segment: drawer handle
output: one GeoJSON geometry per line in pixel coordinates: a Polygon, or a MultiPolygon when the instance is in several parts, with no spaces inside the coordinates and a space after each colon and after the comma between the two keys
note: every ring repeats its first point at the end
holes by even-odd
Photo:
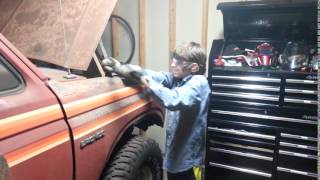
{"type": "Polygon", "coordinates": [[[317,176],[317,174],[313,173],[307,172],[296,170],[285,168],[281,167],[277,167],[278,172],[279,171],[286,172],[294,174],[305,175],[305,176],[314,177],[316,178],[317,176]]]}
{"type": "Polygon", "coordinates": [[[274,151],[269,149],[256,147],[244,145],[232,143],[224,142],[216,141],[214,140],[210,140],[210,143],[222,145],[233,147],[235,147],[245,149],[254,150],[264,152],[270,153],[274,153],[274,151]]]}
{"type": "Polygon", "coordinates": [[[305,149],[317,151],[317,147],[310,146],[297,144],[284,142],[280,142],[281,147],[282,146],[291,147],[302,149],[305,149]]]}
{"type": "Polygon", "coordinates": [[[270,140],[275,140],[275,136],[266,135],[262,134],[248,132],[246,131],[242,131],[231,129],[223,129],[215,127],[208,127],[208,130],[211,131],[220,132],[230,134],[246,136],[251,137],[260,138],[270,140]]]}
{"type": "Polygon", "coordinates": [[[238,89],[244,89],[255,90],[272,91],[279,92],[280,90],[280,88],[278,87],[270,86],[260,85],[244,84],[223,84],[213,83],[212,86],[215,87],[233,88],[238,89]]]}
{"type": "Polygon", "coordinates": [[[215,79],[223,79],[238,80],[251,81],[268,82],[273,82],[280,83],[280,79],[269,78],[265,78],[253,76],[246,76],[242,77],[236,76],[225,76],[213,75],[212,78],[215,79]]]}
{"type": "Polygon", "coordinates": [[[292,83],[305,84],[317,84],[317,81],[308,80],[304,80],[292,79],[286,79],[287,84],[288,83],[292,83]]]}
{"type": "Polygon", "coordinates": [[[250,169],[241,168],[232,166],[225,165],[217,163],[209,162],[209,165],[212,166],[226,169],[236,171],[245,173],[252,174],[265,177],[271,178],[272,176],[271,174],[263,172],[250,169]]]}
{"type": "Polygon", "coordinates": [[[273,161],[273,158],[271,157],[263,156],[250,153],[246,153],[235,151],[228,150],[219,148],[210,148],[211,151],[213,151],[225,153],[235,155],[246,157],[257,159],[269,161],[273,161]]]}
{"type": "Polygon", "coordinates": [[[229,97],[242,98],[249,99],[266,100],[273,101],[277,101],[279,100],[279,96],[266,96],[261,94],[253,93],[228,93],[216,92],[212,92],[213,95],[229,97]]]}
{"type": "Polygon", "coordinates": [[[313,121],[300,119],[290,118],[274,116],[264,115],[257,114],[253,113],[235,112],[229,111],[215,110],[211,110],[212,113],[214,113],[228,115],[232,115],[244,117],[250,117],[255,118],[266,119],[280,121],[292,122],[297,123],[308,124],[317,125],[317,121],[313,121]]]}
{"type": "Polygon", "coordinates": [[[317,160],[317,156],[304,154],[300,153],[291,152],[289,151],[279,150],[279,154],[292,156],[306,158],[310,159],[314,159],[317,160]]]}
{"type": "Polygon", "coordinates": [[[317,142],[317,138],[305,136],[295,135],[291,134],[281,133],[281,137],[290,138],[302,140],[313,141],[313,142],[317,142]]]}
{"type": "Polygon", "coordinates": [[[298,99],[290,98],[284,98],[284,102],[293,103],[308,104],[315,104],[316,106],[317,102],[318,101],[308,100],[298,99]]]}
{"type": "Polygon", "coordinates": [[[293,93],[308,94],[317,94],[317,91],[308,90],[304,90],[294,89],[287,88],[286,87],[285,92],[289,93],[293,93]]]}

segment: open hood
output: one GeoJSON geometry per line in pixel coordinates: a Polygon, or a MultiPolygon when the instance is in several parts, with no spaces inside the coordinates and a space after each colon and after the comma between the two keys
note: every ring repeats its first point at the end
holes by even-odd
{"type": "Polygon", "coordinates": [[[0,32],[9,40],[21,51],[29,58],[48,62],[68,68],[86,70],[94,53],[99,41],[106,26],[109,18],[116,4],[117,0],[82,0],[78,1],[70,0],[0,0],[0,32]]]}

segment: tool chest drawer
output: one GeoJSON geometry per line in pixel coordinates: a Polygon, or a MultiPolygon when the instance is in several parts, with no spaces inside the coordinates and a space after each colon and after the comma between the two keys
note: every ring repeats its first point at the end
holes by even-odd
{"type": "MultiPolygon", "coordinates": [[[[316,179],[317,169],[317,126],[318,122],[317,115],[317,107],[313,102],[309,103],[308,100],[317,101],[317,97],[314,94],[316,85],[315,81],[301,80],[291,74],[283,74],[273,75],[281,79],[279,94],[275,91],[270,92],[266,95],[254,97],[253,93],[258,93],[244,90],[252,94],[247,94],[240,98],[230,87],[234,88],[238,85],[221,85],[221,81],[217,83],[212,79],[213,84],[208,115],[207,126],[206,166],[213,171],[206,173],[206,178],[211,180],[216,178],[220,180],[232,179],[237,177],[247,179],[274,179],[272,180],[316,179]],[[307,82],[309,86],[300,86],[298,91],[297,83],[307,82]],[[278,96],[273,100],[263,97],[278,96]],[[224,95],[220,93],[228,93],[228,97],[224,95]],[[302,101],[293,101],[292,99],[299,99],[302,101]],[[220,88],[229,88],[229,90],[224,90],[220,88]],[[213,85],[218,85],[218,88],[213,85]]],[[[229,76],[229,71],[215,72],[222,76],[229,76]]],[[[237,72],[240,78],[242,72],[237,72]]],[[[254,90],[260,93],[266,91],[254,90]]],[[[246,72],[247,75],[253,72],[246,72]]]]}
{"type": "Polygon", "coordinates": [[[257,169],[250,169],[239,167],[234,167],[236,166],[222,164],[210,162],[206,171],[208,173],[206,177],[210,177],[211,180],[222,180],[220,179],[227,180],[254,180],[271,180],[272,178],[272,174],[256,170],[257,169]]]}
{"type": "MultiPolygon", "coordinates": [[[[208,114],[210,119],[208,121],[215,119],[216,120],[222,120],[230,122],[239,122],[255,124],[263,126],[267,126],[271,128],[278,129],[282,129],[282,132],[287,132],[291,130],[311,132],[317,132],[317,120],[311,119],[303,119],[303,114],[299,112],[283,110],[284,109],[273,110],[254,108],[245,108],[230,106],[212,105],[214,106],[210,106],[210,110],[208,114]]],[[[315,133],[312,135],[316,135],[315,133]]]]}
{"type": "Polygon", "coordinates": [[[236,126],[232,123],[223,120],[219,121],[208,121],[207,152],[207,162],[215,169],[224,169],[221,171],[229,171],[236,176],[243,177],[252,176],[251,179],[270,179],[273,169],[276,138],[274,132],[263,128],[252,128],[251,124],[239,123],[236,126]]]}
{"type": "Polygon", "coordinates": [[[210,148],[209,149],[210,153],[208,158],[210,162],[222,164],[231,164],[235,167],[243,167],[249,169],[254,169],[262,171],[269,173],[272,173],[273,158],[273,154],[270,155],[272,156],[264,155],[260,155],[257,153],[251,153],[245,150],[239,151],[238,151],[227,149],[212,147],[210,148]]]}
{"type": "Polygon", "coordinates": [[[296,170],[294,169],[285,168],[281,167],[278,167],[277,170],[277,179],[282,180],[317,180],[317,174],[315,173],[308,172],[296,170]]]}
{"type": "Polygon", "coordinates": [[[313,172],[317,172],[317,156],[313,154],[305,153],[299,153],[292,151],[279,150],[278,166],[301,171],[313,172]]]}
{"type": "MultiPolygon", "coordinates": [[[[281,133],[280,136],[279,146],[278,155],[279,153],[278,162],[278,167],[281,167],[294,170],[303,172],[316,173],[317,171],[317,141],[316,137],[304,136],[302,136],[298,134],[291,134],[281,133]]],[[[289,173],[292,171],[289,171],[285,173],[289,173]]]]}

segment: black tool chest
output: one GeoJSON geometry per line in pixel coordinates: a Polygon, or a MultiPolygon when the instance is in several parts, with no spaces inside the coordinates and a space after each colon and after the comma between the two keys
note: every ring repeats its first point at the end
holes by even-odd
{"type": "Polygon", "coordinates": [[[246,65],[228,66],[215,64],[215,60],[224,53],[228,45],[235,44],[241,49],[248,48],[252,49],[264,42],[271,44],[280,54],[275,55],[275,59],[283,52],[288,41],[298,41],[302,40],[310,47],[316,47],[316,1],[287,1],[283,2],[267,1],[254,2],[220,3],[217,8],[222,11],[224,18],[224,40],[213,40],[209,60],[209,71],[208,78],[211,89],[211,94],[207,125],[206,166],[206,179],[213,180],[317,180],[317,174],[317,86],[317,72],[313,68],[307,70],[299,69],[283,69],[279,62],[269,66],[250,66],[246,65]]]}

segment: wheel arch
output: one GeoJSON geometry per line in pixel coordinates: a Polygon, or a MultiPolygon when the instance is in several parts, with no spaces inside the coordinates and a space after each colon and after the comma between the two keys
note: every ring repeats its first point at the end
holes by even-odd
{"type": "MultiPolygon", "coordinates": [[[[139,134],[134,134],[134,129],[137,128],[146,131],[150,126],[155,125],[162,127],[163,127],[164,123],[164,113],[162,109],[158,108],[154,108],[142,113],[137,116],[124,127],[122,131],[118,134],[118,138],[114,142],[112,149],[107,157],[105,162],[105,166],[102,171],[101,174],[102,175],[108,166],[110,162],[110,161],[123,146],[132,138],[139,134]]],[[[101,175],[100,178],[101,179],[101,175]]]]}
{"type": "Polygon", "coordinates": [[[148,128],[149,127],[153,125],[157,125],[161,127],[163,127],[164,121],[164,117],[163,112],[159,109],[152,109],[145,113],[135,118],[134,123],[131,125],[138,127],[138,128],[144,130],[145,132],[148,128]]]}

